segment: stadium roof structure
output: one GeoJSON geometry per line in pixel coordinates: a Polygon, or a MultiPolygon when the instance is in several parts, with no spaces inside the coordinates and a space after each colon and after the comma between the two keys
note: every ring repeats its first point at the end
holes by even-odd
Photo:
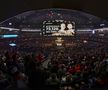
{"type": "Polygon", "coordinates": [[[76,26],[80,28],[84,27],[89,28],[89,27],[98,28],[101,26],[107,27],[108,26],[108,22],[107,21],[95,16],[79,11],[67,9],[53,8],[49,9],[35,10],[25,12],[17,15],[6,20],[0,23],[0,27],[4,27],[15,28],[19,29],[20,28],[26,28],[26,27],[30,28],[34,27],[32,28],[37,28],[41,27],[38,25],[42,25],[43,20],[44,21],[53,20],[70,20],[74,22],[75,22],[76,26]]]}

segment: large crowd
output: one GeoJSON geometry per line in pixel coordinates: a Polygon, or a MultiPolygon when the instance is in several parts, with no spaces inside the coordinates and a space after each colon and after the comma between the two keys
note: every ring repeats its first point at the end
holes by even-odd
{"type": "Polygon", "coordinates": [[[10,52],[11,51],[2,52],[0,55],[0,90],[6,88],[16,87],[19,88],[35,88],[38,90],[85,90],[93,88],[100,88],[107,87],[108,85],[108,50],[107,46],[99,45],[95,46],[97,47],[92,47],[86,44],[87,45],[82,45],[71,47],[57,47],[44,48],[40,49],[34,53],[32,52],[28,53],[24,52],[16,52],[18,51],[10,52]]]}

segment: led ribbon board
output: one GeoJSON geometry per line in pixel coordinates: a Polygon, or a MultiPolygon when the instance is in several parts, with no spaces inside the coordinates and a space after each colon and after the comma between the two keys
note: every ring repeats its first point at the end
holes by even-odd
{"type": "Polygon", "coordinates": [[[14,38],[18,37],[18,35],[1,35],[2,38],[14,38]]]}

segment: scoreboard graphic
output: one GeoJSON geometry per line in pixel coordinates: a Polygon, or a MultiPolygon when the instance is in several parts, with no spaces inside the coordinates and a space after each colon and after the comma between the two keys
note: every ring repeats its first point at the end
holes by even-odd
{"type": "Polygon", "coordinates": [[[54,20],[50,21],[45,21],[43,22],[42,35],[47,36],[74,36],[75,32],[75,23],[71,21],[57,20],[54,20]]]}

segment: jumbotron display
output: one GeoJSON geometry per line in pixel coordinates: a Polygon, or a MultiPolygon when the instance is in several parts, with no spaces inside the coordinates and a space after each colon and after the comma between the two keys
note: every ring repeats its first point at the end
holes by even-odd
{"type": "Polygon", "coordinates": [[[70,21],[58,20],[54,20],[50,21],[44,21],[43,24],[42,35],[47,36],[74,36],[75,34],[75,22],[70,21]]]}

